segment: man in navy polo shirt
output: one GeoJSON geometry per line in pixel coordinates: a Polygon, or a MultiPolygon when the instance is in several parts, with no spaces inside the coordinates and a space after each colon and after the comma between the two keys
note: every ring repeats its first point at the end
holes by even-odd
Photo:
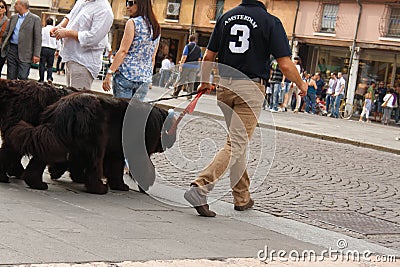
{"type": "MultiPolygon", "coordinates": [[[[193,91],[194,84],[199,67],[199,62],[202,56],[200,47],[196,43],[196,35],[190,35],[189,39],[189,43],[185,47],[181,59],[180,63],[181,64],[179,71],[181,72],[180,77],[177,83],[177,86],[174,91],[173,96],[178,96],[184,84],[187,83],[187,93],[192,93],[193,91]]],[[[191,99],[191,95],[186,98],[191,99]]]]}
{"type": "Polygon", "coordinates": [[[218,104],[222,111],[229,130],[228,140],[224,146],[217,154],[213,160],[199,175],[197,179],[192,182],[189,190],[185,192],[184,198],[193,206],[201,216],[214,217],[215,213],[209,209],[206,195],[213,187],[216,181],[230,168],[230,177],[235,210],[242,211],[249,209],[254,205],[254,201],[250,198],[250,181],[246,168],[246,148],[256,127],[263,103],[265,91],[264,85],[270,74],[266,67],[271,54],[275,57],[282,71],[287,78],[297,84],[303,96],[307,91],[307,85],[302,80],[294,64],[290,59],[291,53],[286,34],[279,19],[269,14],[266,9],[266,0],[243,0],[240,5],[228,11],[218,18],[203,59],[201,83],[197,90],[205,90],[211,87],[209,80],[212,64],[205,64],[209,62],[214,62],[218,54],[218,62],[226,66],[219,66],[219,73],[221,77],[217,91],[218,104]],[[236,70],[231,72],[226,65],[236,70]],[[247,76],[247,80],[242,78],[247,76]]]}

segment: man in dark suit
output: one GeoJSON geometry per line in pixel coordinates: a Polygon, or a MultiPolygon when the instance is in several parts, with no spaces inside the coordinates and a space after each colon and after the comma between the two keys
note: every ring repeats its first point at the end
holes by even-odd
{"type": "Polygon", "coordinates": [[[12,16],[5,32],[3,35],[3,42],[1,52],[1,57],[7,57],[7,79],[15,80],[16,79],[25,80],[29,77],[30,66],[31,62],[38,63],[40,58],[41,46],[42,39],[41,32],[41,22],[39,17],[29,11],[29,0],[16,0],[15,7],[16,14],[12,16]]]}

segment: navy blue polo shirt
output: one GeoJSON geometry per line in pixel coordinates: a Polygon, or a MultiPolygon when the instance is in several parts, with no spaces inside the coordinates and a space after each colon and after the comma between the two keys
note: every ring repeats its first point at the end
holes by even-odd
{"type": "MultiPolygon", "coordinates": [[[[268,80],[269,76],[268,62],[271,54],[276,58],[291,56],[291,52],[287,36],[280,20],[276,17],[268,13],[264,5],[260,2],[256,0],[243,0],[240,5],[228,11],[218,18],[207,48],[208,50],[218,53],[218,62],[229,66],[240,71],[251,78],[261,77],[268,80]]],[[[229,77],[233,75],[220,66],[220,75],[223,77],[229,77]]]]}

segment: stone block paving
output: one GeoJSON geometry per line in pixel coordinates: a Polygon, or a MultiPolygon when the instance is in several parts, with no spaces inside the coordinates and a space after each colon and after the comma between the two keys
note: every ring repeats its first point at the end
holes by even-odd
{"type": "MultiPolygon", "coordinates": [[[[361,214],[398,224],[394,226],[400,228],[400,155],[323,140],[261,128],[257,128],[249,146],[248,163],[248,170],[252,183],[252,195],[256,202],[255,209],[260,211],[295,220],[377,243],[391,248],[400,249],[400,234],[368,234],[312,217],[313,212],[339,212],[361,214]]],[[[200,170],[206,166],[226,140],[226,131],[224,122],[205,117],[187,116],[180,124],[177,141],[173,148],[165,153],[152,156],[158,175],[157,181],[186,189],[200,170]]],[[[227,173],[215,187],[212,196],[221,197],[226,201],[233,202],[229,193],[229,179],[227,173]]],[[[355,229],[363,229],[362,220],[358,221],[355,229]]],[[[378,221],[376,228],[380,228],[378,221]]],[[[380,229],[373,229],[378,233],[380,229]]]]}

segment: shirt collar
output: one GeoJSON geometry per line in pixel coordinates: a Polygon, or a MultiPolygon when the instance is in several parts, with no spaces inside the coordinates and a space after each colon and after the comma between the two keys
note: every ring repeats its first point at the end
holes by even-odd
{"type": "Polygon", "coordinates": [[[247,5],[256,5],[261,7],[266,10],[266,9],[265,5],[257,0],[242,0],[242,3],[240,5],[244,6],[247,5]]]}
{"type": "Polygon", "coordinates": [[[28,10],[26,13],[22,14],[23,15],[18,14],[18,18],[25,18],[29,12],[28,10]]]}

